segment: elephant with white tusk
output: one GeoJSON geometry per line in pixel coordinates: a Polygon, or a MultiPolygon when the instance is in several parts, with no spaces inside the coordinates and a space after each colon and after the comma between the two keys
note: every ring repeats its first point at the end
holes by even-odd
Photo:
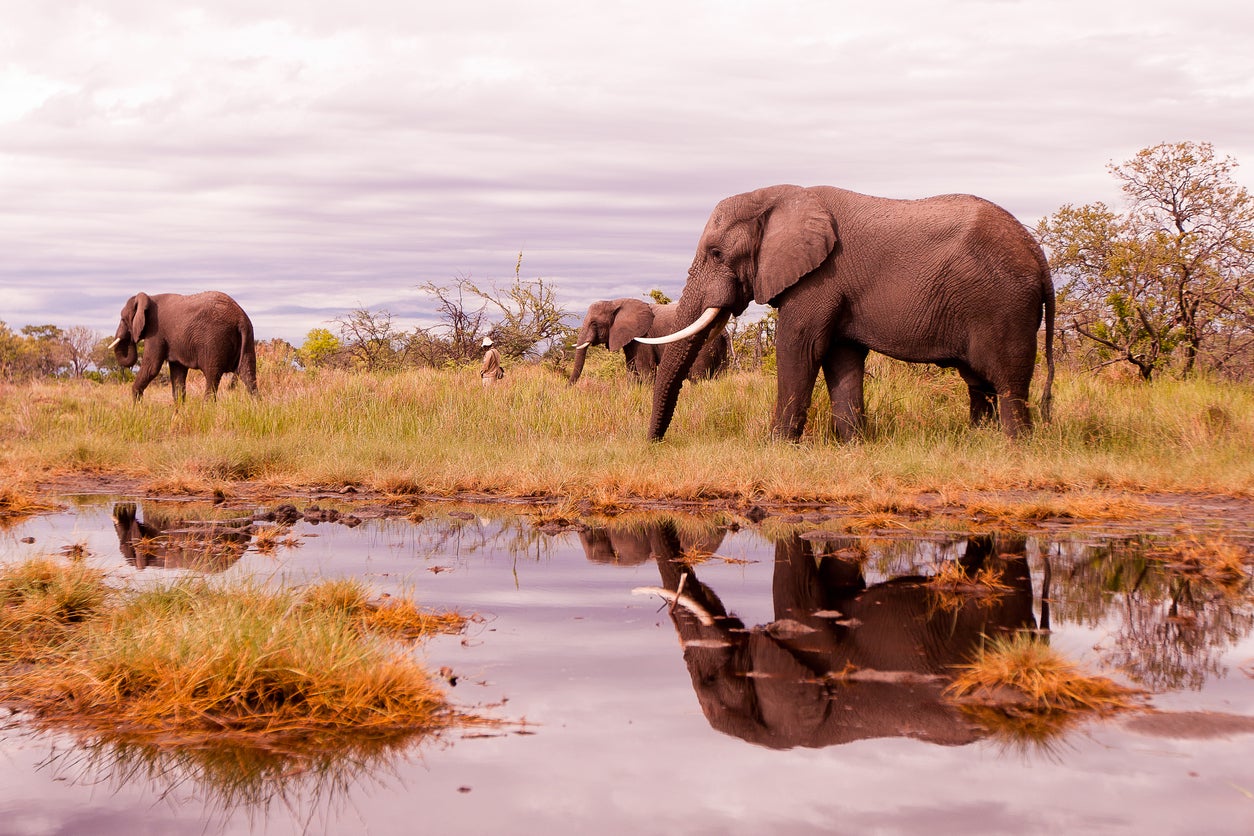
{"type": "Polygon", "coordinates": [[[838,543],[815,542],[791,532],[777,540],[771,592],[773,620],[756,626],[731,613],[712,587],[699,578],[700,568],[686,561],[675,528],[661,523],[647,532],[663,586],[638,591],[659,595],[671,603],[669,610],[699,704],[711,728],[766,748],[823,747],[876,738],[904,737],[946,746],[970,744],[986,734],[944,696],[958,666],[969,662],[989,638],[1035,629],[1034,596],[1024,537],[1013,535],[970,536],[955,566],[970,580],[981,570],[995,570],[1003,585],[991,593],[933,587],[924,576],[904,575],[869,583],[861,561],[838,543]]]}
{"type": "Polygon", "coordinates": [[[873,350],[896,359],[956,368],[968,387],[972,424],[998,418],[1005,433],[1014,438],[1031,429],[1028,397],[1037,355],[1037,333],[1044,319],[1047,372],[1040,404],[1041,417],[1048,421],[1052,388],[1055,293],[1045,255],[1033,237],[1008,211],[971,195],[948,195],[917,200],[882,199],[832,187],[780,185],[730,197],[717,204],[703,231],[678,307],[678,323],[656,373],[649,438],[660,441],[670,424],[683,380],[706,336],[754,302],[777,307],[777,397],[772,431],[779,437],[796,441],[803,431],[818,371],[822,369],[832,406],[833,429],[843,441],[863,434],[865,425],[863,383],[866,355],[873,350]]]}
{"type": "MultiPolygon", "coordinates": [[[[587,350],[592,344],[623,352],[628,370],[638,380],[651,381],[663,352],[662,346],[653,345],[647,337],[668,334],[675,330],[677,307],[669,304],[650,304],[634,298],[595,301],[589,308],[578,333],[574,366],[569,381],[572,385],[579,380],[583,370],[587,350]]],[[[711,333],[686,374],[688,380],[712,379],[723,371],[730,359],[730,340],[725,331],[711,333]]]]}
{"type": "Polygon", "coordinates": [[[138,362],[138,343],[144,341],[144,355],[131,390],[137,401],[168,360],[173,397],[178,401],[185,399],[188,369],[198,369],[206,376],[206,398],[215,398],[222,375],[235,373],[251,394],[257,394],[255,342],[252,323],[241,307],[228,295],[214,290],[191,295],[139,293],[127,300],[121,312],[121,320],[111,347],[120,366],[128,369],[138,362]]]}

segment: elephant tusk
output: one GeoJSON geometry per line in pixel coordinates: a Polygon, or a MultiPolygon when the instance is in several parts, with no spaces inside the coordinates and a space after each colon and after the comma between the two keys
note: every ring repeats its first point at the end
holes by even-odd
{"type": "Polygon", "coordinates": [[[108,348],[111,350],[114,349],[121,341],[121,337],[115,339],[109,344],[108,348]]]}
{"type": "Polygon", "coordinates": [[[703,626],[714,626],[714,619],[707,610],[690,597],[662,587],[637,587],[632,590],[632,594],[639,595],[657,595],[670,602],[673,608],[676,604],[682,606],[696,617],[703,626]]]}
{"type": "Polygon", "coordinates": [[[575,351],[582,350],[587,348],[591,345],[591,341],[587,341],[574,346],[575,351]]]}
{"type": "Polygon", "coordinates": [[[721,313],[721,309],[717,307],[710,307],[705,309],[701,316],[689,326],[671,335],[653,338],[641,337],[634,338],[637,342],[655,345],[665,344],[689,338],[707,327],[721,313]]]}

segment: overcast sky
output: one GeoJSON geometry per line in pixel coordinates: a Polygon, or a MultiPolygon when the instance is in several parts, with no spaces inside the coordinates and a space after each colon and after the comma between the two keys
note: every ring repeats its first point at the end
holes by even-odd
{"type": "Polygon", "coordinates": [[[0,319],[15,329],[28,324],[86,325],[111,334],[125,298],[136,292],[226,290],[251,314],[258,337],[302,341],[306,333],[357,307],[387,308],[402,326],[432,324],[431,301],[418,286],[468,276],[485,284],[510,282],[521,249],[523,278],[543,277],[577,317],[591,300],[664,290],[677,298],[706,216],[724,196],[776,183],[829,184],[896,198],[969,191],[1000,203],[1030,226],[1065,203],[1119,202],[1117,186],[1105,167],[1162,141],[1208,141],[1238,161],[1237,182],[1254,183],[1254,7],[1228,0],[933,0],[848,3],[837,0],[634,0],[631,4],[401,0],[42,0],[0,0],[0,319]]]}

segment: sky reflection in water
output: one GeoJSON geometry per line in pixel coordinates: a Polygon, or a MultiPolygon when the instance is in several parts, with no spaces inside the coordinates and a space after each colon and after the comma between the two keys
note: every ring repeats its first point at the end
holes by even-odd
{"type": "Polygon", "coordinates": [[[424,507],[425,521],[365,518],[361,525],[296,523],[300,545],[261,555],[245,530],[204,519],[240,516],[195,503],[96,500],[0,532],[0,560],[16,560],[81,542],[95,565],[139,581],[159,580],[197,565],[219,575],[254,574],[296,584],[323,577],[360,577],[380,591],[410,593],[423,605],[482,616],[464,636],[435,639],[421,651],[432,670],[448,665],[459,678],[449,695],[458,704],[527,725],[490,732],[455,733],[406,748],[382,742],[316,758],[227,750],[173,751],[9,730],[0,740],[0,833],[115,833],[158,829],[167,833],[436,832],[863,832],[1249,832],[1254,813],[1248,735],[1230,733],[1206,739],[1147,737],[1120,721],[1084,725],[1045,746],[1027,747],[987,734],[938,698],[946,668],[964,658],[983,633],[1040,624],[1048,553],[1050,645],[1105,673],[1120,665],[1164,709],[1254,716],[1254,603],[1248,589],[1237,597],[1166,575],[1145,560],[1131,530],[1114,539],[1092,531],[972,538],[943,533],[920,540],[851,537],[833,523],[777,524],[730,531],[694,517],[637,518],[547,535],[502,509],[424,507]],[[1012,591],[996,600],[941,607],[917,579],[945,560],[999,564],[1012,591]],[[835,681],[847,665],[898,672],[876,681],[835,681]],[[679,588],[684,601],[674,607],[654,590],[679,588]],[[655,558],[711,555],[690,566],[655,558]]]}

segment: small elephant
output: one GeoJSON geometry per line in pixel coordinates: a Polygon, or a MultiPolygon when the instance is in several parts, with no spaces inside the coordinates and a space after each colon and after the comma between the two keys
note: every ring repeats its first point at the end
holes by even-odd
{"type": "Polygon", "coordinates": [[[222,375],[235,372],[251,394],[257,394],[255,342],[252,323],[241,307],[228,295],[213,290],[191,295],[139,293],[127,300],[121,312],[121,320],[111,347],[119,364],[126,368],[136,365],[139,341],[145,341],[144,355],[132,387],[133,396],[137,401],[168,359],[172,392],[176,402],[185,399],[188,369],[199,369],[206,377],[206,398],[215,398],[222,375]]]}
{"type": "MultiPolygon", "coordinates": [[[[595,344],[608,347],[612,351],[623,350],[627,368],[637,380],[652,380],[663,351],[663,346],[642,344],[636,338],[666,335],[676,330],[676,305],[650,304],[634,298],[595,301],[590,306],[579,331],[574,365],[569,381],[573,385],[581,376],[588,347],[595,344]]],[[[713,378],[723,371],[730,359],[730,339],[723,329],[709,337],[686,374],[686,379],[694,381],[713,378]]]]}
{"type": "Polygon", "coordinates": [[[956,368],[968,387],[972,424],[999,417],[1003,430],[1013,438],[1031,429],[1028,399],[1037,353],[1037,334],[1044,312],[1047,374],[1041,401],[1041,416],[1048,421],[1052,389],[1055,293],[1045,255],[1031,234],[1004,209],[972,195],[949,195],[909,201],[878,198],[828,186],[778,185],[727,198],[717,205],[704,228],[678,307],[680,330],[661,341],[675,342],[664,355],[656,375],[649,437],[660,441],[672,418],[682,381],[705,337],[754,301],[777,307],[777,397],[772,427],[774,435],[794,441],[802,434],[818,370],[822,369],[831,402],[833,430],[843,441],[863,434],[865,426],[863,387],[865,359],[870,350],[901,360],[956,368]]]}

